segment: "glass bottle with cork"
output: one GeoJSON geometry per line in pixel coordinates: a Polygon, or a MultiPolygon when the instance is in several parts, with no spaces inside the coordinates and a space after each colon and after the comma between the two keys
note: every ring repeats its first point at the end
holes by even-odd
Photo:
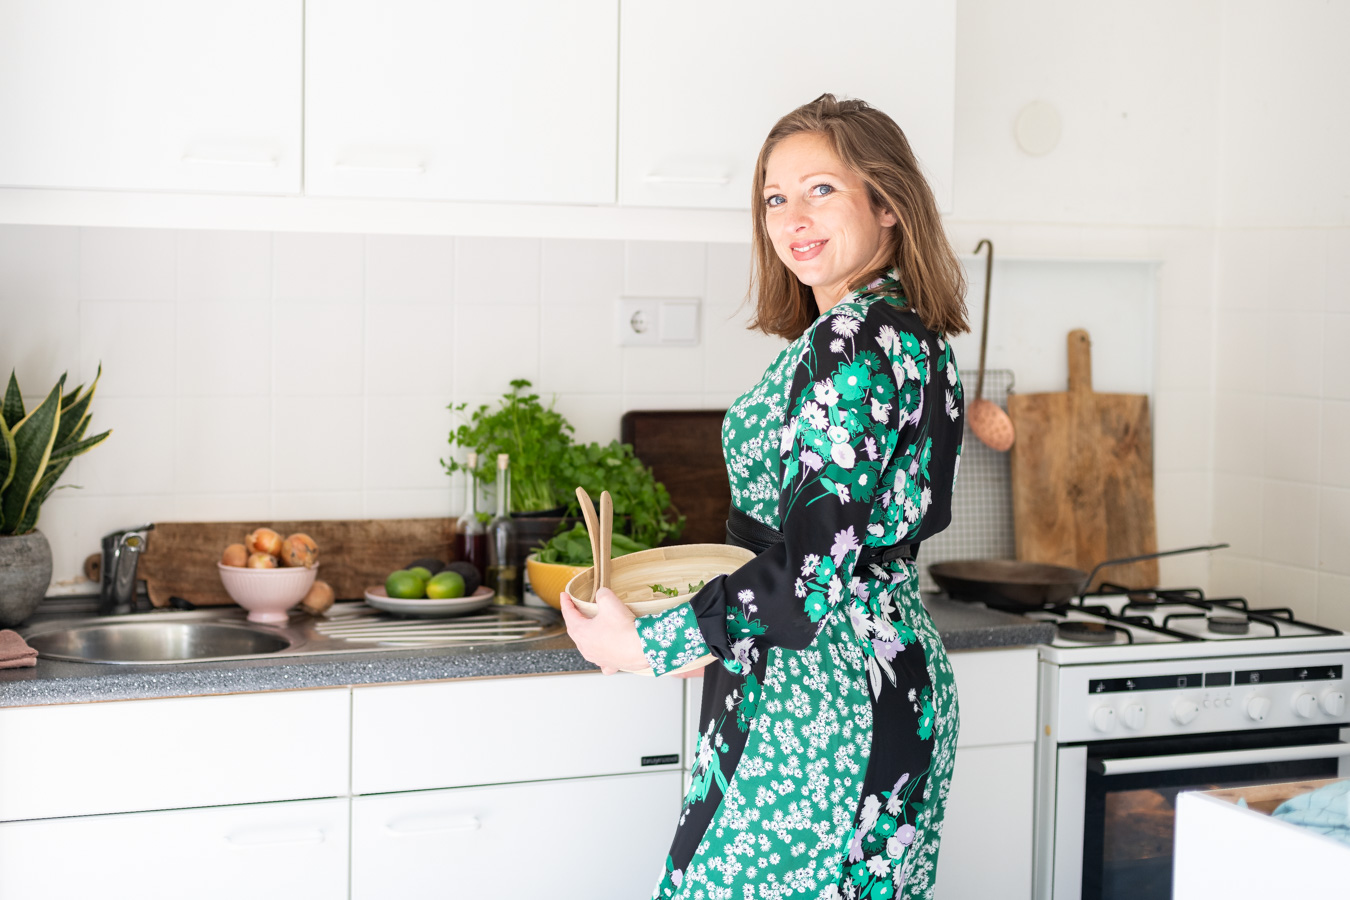
{"type": "Polygon", "coordinates": [[[485,584],[488,565],[488,531],[478,516],[476,468],[478,464],[478,453],[469,452],[466,462],[466,499],[463,513],[456,522],[453,546],[456,558],[471,563],[477,570],[480,578],[485,584]]]}
{"type": "Polygon", "coordinates": [[[510,483],[509,454],[502,453],[497,456],[497,470],[496,514],[487,527],[488,545],[488,570],[485,581],[495,592],[494,603],[501,605],[521,603],[521,584],[516,557],[517,541],[516,526],[510,515],[510,483]]]}

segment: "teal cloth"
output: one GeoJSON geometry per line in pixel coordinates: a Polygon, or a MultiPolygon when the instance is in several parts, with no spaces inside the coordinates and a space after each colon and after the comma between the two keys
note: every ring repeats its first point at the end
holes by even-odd
{"type": "Polygon", "coordinates": [[[1350,780],[1341,780],[1318,789],[1292,798],[1282,804],[1272,813],[1273,817],[1314,830],[1344,843],[1350,844],[1350,780]]]}

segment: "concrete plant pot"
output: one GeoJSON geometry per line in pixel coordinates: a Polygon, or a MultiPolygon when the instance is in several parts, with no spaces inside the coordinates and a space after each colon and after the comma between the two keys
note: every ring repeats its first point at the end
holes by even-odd
{"type": "Polygon", "coordinates": [[[52,577],[52,557],[49,542],[41,532],[35,530],[27,534],[12,536],[0,536],[0,627],[8,628],[19,625],[29,618],[46,595],[52,577]]]}

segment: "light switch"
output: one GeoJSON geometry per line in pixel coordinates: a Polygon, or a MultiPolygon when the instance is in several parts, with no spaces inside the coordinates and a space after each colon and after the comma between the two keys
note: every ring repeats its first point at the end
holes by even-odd
{"type": "Polygon", "coordinates": [[[665,345],[697,345],[699,333],[698,301],[662,301],[660,305],[660,344],[665,345]]]}

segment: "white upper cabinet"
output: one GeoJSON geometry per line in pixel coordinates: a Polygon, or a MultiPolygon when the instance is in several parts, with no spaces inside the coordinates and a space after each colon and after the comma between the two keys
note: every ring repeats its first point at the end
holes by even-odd
{"type": "Polygon", "coordinates": [[[0,0],[0,186],[296,194],[300,191],[302,0],[236,0],[226,3],[197,0],[0,0]]]}
{"type": "Polygon", "coordinates": [[[309,0],[306,6],[306,194],[324,196],[593,204],[614,203],[618,48],[618,0],[517,0],[507,3],[455,0],[309,0]]]}
{"type": "Polygon", "coordinates": [[[754,161],[762,141],[778,117],[826,92],[864,100],[895,118],[916,152],[943,211],[951,208],[954,112],[955,0],[844,0],[826,5],[800,0],[727,3],[720,0],[687,0],[677,3],[625,0],[622,10],[619,201],[622,205],[749,209],[754,161]]]}

